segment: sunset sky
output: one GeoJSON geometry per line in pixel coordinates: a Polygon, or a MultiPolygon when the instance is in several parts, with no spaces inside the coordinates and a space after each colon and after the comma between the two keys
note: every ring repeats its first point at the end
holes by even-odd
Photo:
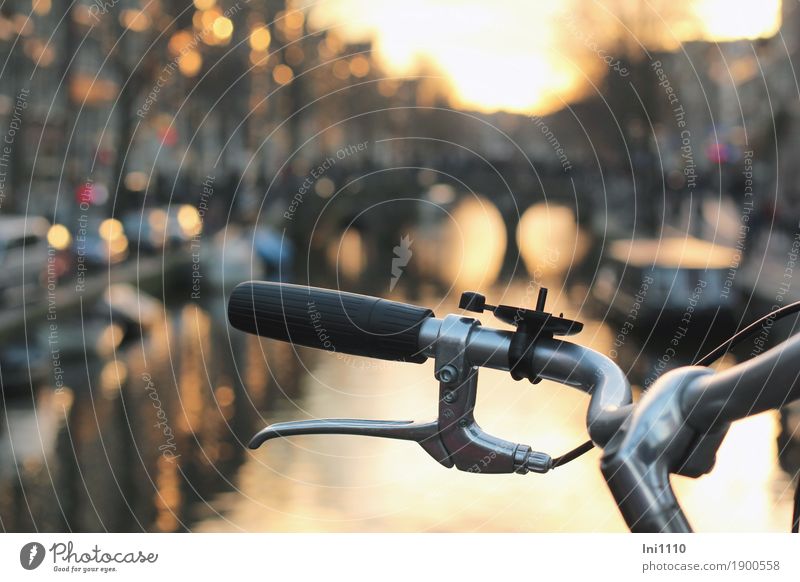
{"type": "Polygon", "coordinates": [[[586,93],[607,70],[595,50],[602,49],[604,55],[620,56],[625,42],[676,49],[682,41],[702,39],[716,41],[773,36],[780,26],[781,0],[697,0],[693,1],[565,0],[555,3],[533,2],[522,0],[495,2],[464,0],[325,0],[313,5],[311,23],[317,27],[335,27],[349,40],[373,39],[379,57],[390,72],[396,74],[413,74],[420,62],[426,62],[445,75],[454,88],[454,105],[486,111],[503,110],[526,113],[547,113],[586,93]],[[650,30],[657,30],[659,38],[651,38],[650,30]]]}

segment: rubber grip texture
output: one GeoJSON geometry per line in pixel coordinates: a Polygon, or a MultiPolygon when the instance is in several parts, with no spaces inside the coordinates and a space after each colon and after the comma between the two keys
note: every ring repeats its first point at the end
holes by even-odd
{"type": "Polygon", "coordinates": [[[260,336],[289,342],[298,345],[361,356],[418,363],[423,362],[428,358],[419,352],[418,343],[419,329],[422,322],[434,313],[429,309],[374,297],[326,289],[274,282],[250,281],[238,285],[231,294],[228,305],[228,317],[231,325],[240,330],[260,336]]]}

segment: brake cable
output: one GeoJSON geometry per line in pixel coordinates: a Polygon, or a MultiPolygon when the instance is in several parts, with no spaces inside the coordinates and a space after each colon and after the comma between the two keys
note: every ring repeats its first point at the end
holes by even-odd
{"type": "Polygon", "coordinates": [[[579,446],[558,457],[554,458],[552,467],[557,468],[574,460],[593,449],[595,445],[590,439],[579,446]]]}
{"type": "MultiPolygon", "coordinates": [[[[766,321],[776,321],[794,313],[800,312],[800,300],[773,311],[753,322],[726,340],[710,352],[695,361],[692,365],[707,366],[714,362],[722,356],[731,348],[735,346],[748,337],[766,321]]],[[[577,447],[560,456],[553,459],[553,468],[559,467],[576,459],[593,449],[595,444],[589,440],[577,447]]],[[[800,477],[798,477],[798,483],[795,494],[794,503],[792,532],[797,533],[800,526],[800,477]]]]}
{"type": "Polygon", "coordinates": [[[800,311],[800,301],[797,301],[773,311],[760,318],[735,334],[716,348],[695,362],[693,365],[707,366],[715,361],[733,347],[748,337],[759,327],[767,321],[775,321],[792,314],[800,311]]]}

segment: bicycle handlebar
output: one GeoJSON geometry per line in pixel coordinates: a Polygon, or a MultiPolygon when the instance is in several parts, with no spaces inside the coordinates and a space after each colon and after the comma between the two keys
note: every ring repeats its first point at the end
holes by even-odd
{"type": "MultiPolygon", "coordinates": [[[[777,407],[799,397],[800,334],[756,358],[717,374],[708,368],[683,367],[663,375],[634,408],[628,379],[614,362],[596,351],[542,334],[537,335],[522,358],[511,356],[518,332],[484,328],[475,319],[456,316],[438,320],[430,309],[362,295],[280,283],[246,282],[235,287],[227,309],[231,325],[243,331],[304,346],[376,358],[419,363],[436,356],[437,372],[445,397],[457,398],[442,369],[457,360],[474,369],[481,367],[521,371],[520,378],[547,378],[591,394],[586,423],[593,442],[605,449],[601,469],[630,530],[637,532],[685,532],[692,531],[670,487],[669,473],[701,476],[713,467],[715,455],[731,421],[777,407]]],[[[435,439],[442,426],[451,427],[440,417],[439,423],[417,424],[362,421],[355,429],[352,421],[340,422],[343,432],[416,440],[445,466],[453,466],[452,453],[435,439]]],[[[264,439],[285,434],[306,434],[297,427],[265,428],[264,439]]],[[[537,457],[525,467],[548,470],[545,457],[537,457]]],[[[509,444],[491,437],[479,443],[483,448],[509,444]]],[[[514,452],[504,451],[517,468],[518,444],[514,452]]],[[[471,419],[471,403],[467,407],[471,419]]]]}
{"type": "MultiPolygon", "coordinates": [[[[443,320],[435,318],[432,310],[416,306],[368,296],[319,288],[273,282],[250,281],[237,285],[231,294],[228,306],[229,321],[237,329],[260,336],[314,348],[382,359],[422,363],[432,356],[443,320]]],[[[630,400],[630,387],[622,371],[606,356],[578,345],[556,339],[542,338],[521,364],[530,368],[526,376],[547,378],[579,389],[591,395],[587,423],[591,438],[601,447],[608,441],[628,415],[630,400]]],[[[511,367],[510,356],[513,331],[475,326],[468,337],[466,358],[472,365],[509,371],[511,367]]]]}

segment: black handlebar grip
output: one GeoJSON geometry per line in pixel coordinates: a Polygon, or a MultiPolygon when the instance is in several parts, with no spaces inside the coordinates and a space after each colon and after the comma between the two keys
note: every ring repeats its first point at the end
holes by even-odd
{"type": "Polygon", "coordinates": [[[238,285],[231,294],[228,306],[228,320],[237,329],[264,337],[290,342],[294,344],[337,352],[382,359],[421,363],[428,358],[418,350],[419,328],[424,320],[434,315],[430,309],[368,296],[312,287],[273,282],[250,281],[238,285]]]}

